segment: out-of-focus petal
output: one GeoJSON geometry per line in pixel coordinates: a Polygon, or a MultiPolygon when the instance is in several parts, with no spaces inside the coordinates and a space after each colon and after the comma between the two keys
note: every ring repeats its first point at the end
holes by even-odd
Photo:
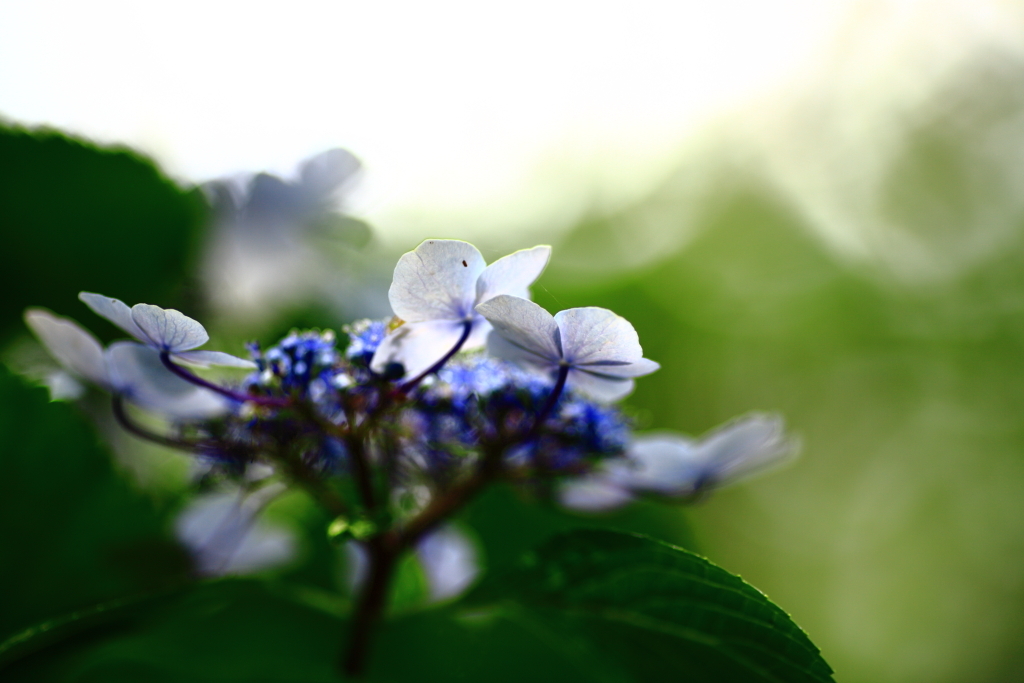
{"type": "Polygon", "coordinates": [[[562,347],[565,359],[575,365],[605,362],[635,362],[640,360],[643,355],[636,331],[630,323],[610,310],[596,307],[585,307],[565,310],[558,313],[554,318],[561,332],[562,347]]]}
{"type": "Polygon", "coordinates": [[[171,417],[182,418],[207,418],[223,413],[228,408],[225,399],[214,392],[195,386],[172,373],[164,367],[156,350],[140,344],[125,341],[112,344],[106,351],[105,356],[112,388],[139,406],[171,417]]]}
{"type": "Polygon", "coordinates": [[[419,322],[431,320],[461,320],[471,316],[476,294],[476,282],[486,265],[479,251],[471,244],[456,240],[426,240],[413,251],[403,255],[396,266],[393,281],[389,291],[389,298],[394,314],[407,322],[419,322]]]}
{"type": "Polygon", "coordinates": [[[414,323],[406,323],[389,333],[378,347],[371,361],[371,369],[381,373],[388,364],[395,362],[400,363],[405,367],[406,377],[415,377],[445,356],[456,345],[464,330],[464,323],[448,320],[434,320],[414,323]]]}
{"type": "Polygon", "coordinates": [[[698,485],[721,486],[734,483],[789,461],[796,456],[799,450],[799,441],[785,434],[783,420],[778,415],[755,414],[740,418],[720,427],[697,443],[697,457],[702,466],[701,480],[698,485]]]}
{"type": "Polygon", "coordinates": [[[198,350],[174,354],[175,359],[188,364],[200,367],[215,366],[253,369],[257,367],[255,363],[249,360],[243,359],[223,352],[215,351],[198,350]]]}
{"type": "Polygon", "coordinates": [[[626,453],[633,466],[616,468],[613,477],[621,484],[640,491],[656,492],[667,495],[691,493],[701,471],[701,457],[694,441],[680,435],[669,433],[657,433],[636,437],[626,453]]]}
{"type": "Polygon", "coordinates": [[[590,512],[610,511],[622,507],[633,500],[633,496],[629,490],[611,480],[602,473],[596,473],[584,477],[566,481],[558,491],[559,502],[565,507],[576,510],[590,512]]]}
{"type": "Polygon", "coordinates": [[[28,309],[24,315],[25,322],[44,345],[49,353],[66,369],[83,378],[105,387],[109,382],[102,347],[94,336],[71,319],[61,317],[42,309],[28,309]]]}
{"type": "Polygon", "coordinates": [[[173,309],[165,309],[151,304],[136,304],[131,310],[133,320],[156,348],[174,353],[185,351],[196,348],[207,342],[209,337],[204,327],[198,322],[173,309]]]}
{"type": "Polygon", "coordinates": [[[495,332],[513,345],[544,360],[558,362],[562,357],[562,346],[559,334],[559,328],[554,319],[545,309],[527,299],[506,295],[499,295],[475,307],[476,311],[493,325],[495,332]]]}
{"type": "Polygon", "coordinates": [[[502,294],[529,299],[529,287],[542,273],[550,260],[551,246],[542,245],[529,249],[520,250],[499,259],[485,268],[479,277],[476,286],[476,302],[481,303],[502,294]]]}
{"type": "Polygon", "coordinates": [[[138,340],[148,343],[149,339],[133,320],[130,308],[120,300],[95,293],[87,292],[79,292],[79,299],[83,302],[98,315],[107,319],[138,340]]]}
{"type": "Polygon", "coordinates": [[[291,560],[295,554],[295,538],[289,531],[267,525],[256,518],[261,506],[241,497],[240,492],[221,492],[198,497],[176,518],[174,526],[176,536],[190,551],[200,573],[209,576],[250,573],[279,566],[291,560]]]}
{"type": "Polygon", "coordinates": [[[634,380],[630,378],[619,378],[602,375],[596,375],[573,367],[568,374],[566,385],[569,389],[582,393],[592,399],[602,403],[610,403],[620,400],[632,392],[635,386],[634,380]]]}
{"type": "Polygon", "coordinates": [[[435,602],[453,598],[464,592],[472,583],[480,571],[476,549],[472,541],[462,532],[453,526],[449,525],[440,528],[422,539],[417,545],[415,550],[424,572],[428,587],[430,600],[435,602]]]}

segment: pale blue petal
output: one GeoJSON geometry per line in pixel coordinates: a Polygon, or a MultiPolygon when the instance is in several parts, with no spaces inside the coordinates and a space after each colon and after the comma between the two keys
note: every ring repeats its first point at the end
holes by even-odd
{"type": "Polygon", "coordinates": [[[629,322],[608,309],[593,307],[567,309],[555,315],[555,320],[561,332],[562,346],[565,359],[574,365],[609,362],[620,363],[625,362],[630,363],[639,361],[643,355],[636,331],[629,322]]]}
{"type": "Polygon", "coordinates": [[[423,242],[413,251],[403,255],[396,266],[393,281],[389,291],[389,298],[394,314],[406,322],[419,322],[431,320],[462,320],[471,315],[476,295],[476,282],[486,265],[479,251],[471,244],[456,240],[429,240],[423,242]]]}
{"type": "Polygon", "coordinates": [[[160,350],[176,353],[197,348],[208,341],[209,337],[203,326],[198,322],[173,309],[164,309],[155,305],[137,304],[131,308],[132,318],[152,344],[160,350]]]}
{"type": "Polygon", "coordinates": [[[102,347],[95,337],[71,319],[61,317],[42,309],[28,309],[24,315],[25,321],[53,358],[66,369],[82,378],[103,386],[108,386],[108,377],[102,347]]]}
{"type": "Polygon", "coordinates": [[[120,300],[95,293],[85,292],[79,292],[79,299],[92,309],[95,313],[107,319],[141,342],[148,343],[148,339],[132,318],[131,309],[120,300]]]}
{"type": "Polygon", "coordinates": [[[284,564],[295,556],[296,547],[294,535],[285,529],[269,526],[257,518],[262,507],[261,502],[251,500],[255,495],[244,499],[241,492],[218,492],[197,497],[176,517],[174,524],[175,536],[190,552],[200,573],[210,576],[252,573],[284,564]]]}
{"type": "Polygon", "coordinates": [[[597,512],[614,510],[627,504],[633,500],[633,496],[629,490],[619,485],[601,473],[595,473],[583,477],[569,480],[560,487],[558,494],[559,501],[564,507],[575,510],[589,512],[597,512]]]}
{"type": "Polygon", "coordinates": [[[407,378],[415,377],[443,358],[457,343],[464,329],[462,323],[446,320],[437,320],[417,323],[406,323],[388,334],[377,349],[371,362],[371,369],[381,373],[389,363],[401,363],[405,368],[407,378]]]}
{"type": "Polygon", "coordinates": [[[623,485],[636,490],[660,493],[666,495],[686,495],[691,494],[701,475],[703,460],[694,441],[680,435],[667,433],[636,436],[626,453],[633,466],[616,469],[615,479],[623,485]]]}
{"type": "Polygon", "coordinates": [[[529,249],[520,250],[502,258],[487,266],[478,279],[476,287],[476,302],[481,303],[501,294],[515,296],[526,299],[530,299],[529,287],[542,273],[547,265],[551,254],[551,246],[542,245],[529,249]]]}
{"type": "Polygon", "coordinates": [[[175,359],[190,365],[201,367],[214,366],[242,368],[249,369],[253,369],[257,367],[255,363],[249,360],[243,359],[223,352],[213,351],[198,350],[174,354],[175,359]]]}
{"type": "Polygon", "coordinates": [[[562,357],[558,326],[552,316],[545,309],[527,299],[506,295],[499,295],[477,306],[476,311],[493,325],[495,334],[499,335],[513,345],[545,361],[558,363],[562,357]]]}
{"type": "Polygon", "coordinates": [[[415,551],[423,569],[432,603],[456,597],[467,590],[479,573],[480,569],[475,546],[468,536],[455,527],[447,524],[423,538],[416,546],[415,551]]]}
{"type": "Polygon", "coordinates": [[[566,386],[570,389],[578,392],[596,401],[604,403],[611,403],[619,400],[630,394],[636,385],[632,378],[618,378],[601,375],[596,375],[573,367],[568,373],[566,386]]]}
{"type": "Polygon", "coordinates": [[[487,340],[487,352],[491,357],[506,360],[516,364],[528,370],[541,373],[546,375],[558,368],[558,360],[553,360],[543,357],[514,344],[503,337],[495,330],[491,330],[487,340]]]}
{"type": "Polygon", "coordinates": [[[701,439],[696,448],[702,470],[701,475],[703,485],[722,486],[737,482],[787,462],[796,456],[799,450],[799,442],[785,434],[782,418],[772,415],[754,414],[728,423],[701,439]]]}
{"type": "Polygon", "coordinates": [[[141,407],[175,418],[205,418],[221,414],[227,410],[227,400],[215,393],[196,386],[172,373],[162,364],[157,350],[132,342],[116,342],[109,347],[105,354],[110,380],[114,390],[141,407]]]}
{"type": "Polygon", "coordinates": [[[472,329],[470,335],[467,339],[462,348],[464,350],[470,350],[484,347],[493,328],[487,320],[478,314],[474,314],[472,322],[472,329]]]}

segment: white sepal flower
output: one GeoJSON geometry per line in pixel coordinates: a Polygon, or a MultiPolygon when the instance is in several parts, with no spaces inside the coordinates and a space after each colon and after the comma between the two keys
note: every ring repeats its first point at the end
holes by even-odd
{"type": "Polygon", "coordinates": [[[652,373],[660,367],[658,363],[645,358],[635,330],[629,322],[607,309],[592,307],[568,309],[553,316],[537,304],[515,296],[502,295],[493,298],[477,307],[477,311],[493,325],[494,329],[488,340],[488,348],[491,354],[543,371],[553,372],[563,367],[568,367],[566,386],[600,401],[611,402],[622,398],[631,392],[634,386],[633,378],[652,373]]]}
{"type": "Polygon", "coordinates": [[[107,319],[150,348],[173,355],[179,361],[202,367],[213,365],[254,369],[255,363],[222,352],[193,350],[209,341],[209,335],[200,323],[173,309],[165,309],[149,304],[137,304],[130,308],[120,300],[94,293],[81,292],[78,297],[97,314],[107,319]]]}
{"type": "Polygon", "coordinates": [[[212,392],[195,386],[174,375],[163,366],[157,351],[133,342],[116,342],[105,350],[94,336],[75,322],[42,309],[28,309],[25,314],[25,321],[53,357],[71,374],[127,399],[142,407],[174,417],[204,417],[218,414],[226,409],[225,401],[212,392]]]}
{"type": "Polygon", "coordinates": [[[431,602],[439,602],[453,598],[465,592],[476,578],[480,571],[476,548],[472,540],[455,526],[449,524],[441,527],[424,537],[416,544],[415,552],[424,572],[431,602]]]}
{"type": "Polygon", "coordinates": [[[573,509],[594,511],[614,509],[628,503],[635,495],[652,494],[674,498],[688,499],[708,490],[724,487],[780,465],[795,457],[799,449],[799,440],[785,435],[782,418],[772,415],[754,414],[728,422],[700,439],[693,439],[671,433],[658,433],[637,437],[628,449],[625,457],[606,461],[598,471],[564,485],[559,493],[562,504],[573,509]]]}
{"type": "Polygon", "coordinates": [[[196,498],[179,514],[174,523],[175,536],[191,553],[199,573],[205,576],[237,575],[251,573],[285,564],[295,557],[296,545],[294,534],[285,529],[268,525],[257,517],[271,497],[280,492],[281,488],[271,485],[258,493],[247,496],[238,491],[217,492],[196,498]]]}
{"type": "Polygon", "coordinates": [[[431,367],[456,345],[469,324],[469,333],[461,348],[467,350],[484,346],[491,325],[474,310],[478,304],[503,294],[529,298],[529,287],[542,273],[550,257],[550,246],[540,246],[515,252],[487,265],[479,251],[471,244],[456,240],[427,240],[398,260],[389,292],[389,298],[394,314],[405,322],[385,338],[372,359],[371,368],[380,373],[388,363],[402,363],[408,376],[416,376],[431,367]]]}

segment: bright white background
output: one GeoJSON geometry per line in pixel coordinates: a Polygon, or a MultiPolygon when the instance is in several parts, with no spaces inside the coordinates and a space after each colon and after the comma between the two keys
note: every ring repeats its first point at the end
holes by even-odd
{"type": "Polygon", "coordinates": [[[333,146],[345,146],[364,160],[367,171],[353,207],[392,237],[423,228],[417,221],[485,230],[557,221],[566,209],[584,200],[611,207],[644,194],[677,162],[683,144],[703,122],[766,89],[776,87],[813,64],[855,4],[849,0],[808,0],[626,3],[332,2],[247,3],[188,0],[161,3],[43,0],[1,0],[0,5],[0,116],[25,124],[49,124],[104,142],[125,142],[155,157],[169,173],[184,181],[199,181],[234,173],[265,170],[289,173],[300,159],[333,146]]]}

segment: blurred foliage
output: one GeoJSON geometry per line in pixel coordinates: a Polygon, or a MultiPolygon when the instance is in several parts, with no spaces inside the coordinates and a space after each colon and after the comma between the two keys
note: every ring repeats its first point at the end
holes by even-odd
{"type": "Polygon", "coordinates": [[[0,640],[39,621],[172,583],[187,575],[191,565],[187,556],[166,536],[165,519],[146,496],[133,489],[122,473],[114,470],[107,451],[99,445],[94,428],[68,404],[49,403],[45,389],[29,387],[0,366],[0,432],[4,444],[0,467],[0,538],[0,586],[4,586],[0,624],[0,640]]]}
{"type": "Polygon", "coordinates": [[[32,131],[0,125],[0,225],[4,225],[6,265],[0,273],[0,286],[6,294],[0,302],[0,339],[9,337],[18,326],[25,307],[44,306],[62,314],[79,314],[83,309],[74,298],[80,290],[95,291],[131,301],[160,301],[169,306],[187,282],[186,272],[206,214],[206,206],[199,190],[184,191],[164,176],[149,161],[125,149],[105,149],[49,131],[32,131]]]}

